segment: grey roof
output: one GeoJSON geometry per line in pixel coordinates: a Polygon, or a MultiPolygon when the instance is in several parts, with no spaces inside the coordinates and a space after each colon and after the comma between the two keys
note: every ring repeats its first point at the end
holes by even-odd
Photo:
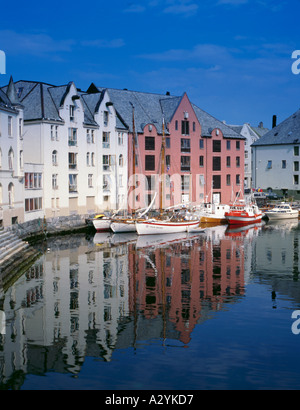
{"type": "Polygon", "coordinates": [[[275,127],[270,130],[255,142],[251,145],[254,146],[271,145],[300,144],[300,109],[293,114],[275,127]]]}
{"type": "MultiPolygon", "coordinates": [[[[64,103],[65,98],[68,93],[72,83],[72,81],[66,85],[58,86],[54,86],[46,83],[31,81],[21,81],[14,82],[14,87],[19,100],[24,107],[24,121],[48,119],[48,120],[63,121],[59,114],[59,109],[64,103]]],[[[84,124],[91,125],[97,126],[97,125],[89,108],[84,101],[82,101],[84,106],[84,124]]],[[[3,93],[8,93],[10,85],[2,88],[3,93]]]]}
{"type": "MultiPolygon", "coordinates": [[[[150,123],[156,126],[158,133],[162,133],[163,118],[166,123],[170,122],[183,97],[132,91],[126,90],[120,90],[108,88],[107,90],[116,110],[123,122],[127,125],[128,129],[132,132],[132,108],[134,105],[135,128],[137,132],[142,132],[145,125],[150,123]]],[[[219,128],[222,132],[225,138],[236,138],[243,139],[245,138],[237,133],[225,124],[201,109],[193,103],[192,106],[201,125],[202,132],[202,136],[211,136],[211,133],[214,128],[219,128]]],[[[100,92],[104,88],[98,88],[100,92]]]]}

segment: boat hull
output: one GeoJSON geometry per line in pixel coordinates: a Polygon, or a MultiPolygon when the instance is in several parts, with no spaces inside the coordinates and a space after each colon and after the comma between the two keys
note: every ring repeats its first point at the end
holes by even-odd
{"type": "Polygon", "coordinates": [[[110,229],[110,226],[111,222],[110,218],[101,219],[94,219],[92,220],[94,227],[97,231],[106,231],[110,229]]]}
{"type": "Polygon", "coordinates": [[[229,225],[246,225],[250,224],[257,223],[261,222],[262,218],[262,214],[258,214],[260,215],[249,216],[233,215],[227,215],[226,218],[229,225]]]}
{"type": "Polygon", "coordinates": [[[227,223],[227,221],[225,217],[221,217],[215,216],[217,217],[211,216],[201,216],[201,220],[200,218],[201,223],[227,223]]]}
{"type": "Polygon", "coordinates": [[[130,220],[126,221],[112,221],[110,225],[110,229],[115,233],[121,233],[132,232],[136,232],[136,225],[134,220],[130,220]]]}
{"type": "Polygon", "coordinates": [[[295,219],[299,217],[299,213],[298,211],[289,213],[283,213],[267,211],[268,212],[265,212],[266,217],[270,220],[274,220],[289,219],[295,219]]]}
{"type": "Polygon", "coordinates": [[[188,232],[193,229],[199,226],[199,220],[195,221],[172,222],[168,221],[151,221],[137,222],[136,225],[137,232],[139,235],[158,234],[166,234],[175,233],[188,232]]]}

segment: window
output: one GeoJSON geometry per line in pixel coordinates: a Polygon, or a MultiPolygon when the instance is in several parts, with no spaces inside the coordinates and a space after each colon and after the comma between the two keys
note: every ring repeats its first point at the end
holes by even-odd
{"type": "Polygon", "coordinates": [[[190,171],[190,156],[181,156],[181,171],[190,171]]]}
{"type": "Polygon", "coordinates": [[[204,166],[204,156],[200,156],[199,159],[199,166],[202,167],[204,166]]]}
{"type": "Polygon", "coordinates": [[[77,174],[70,174],[69,177],[69,190],[70,194],[72,192],[77,192],[77,174]]]}
{"type": "Polygon", "coordinates": [[[91,130],[91,143],[93,143],[94,145],[95,141],[95,130],[91,130]]]}
{"type": "Polygon", "coordinates": [[[231,141],[229,140],[226,141],[226,146],[227,150],[230,150],[231,148],[231,141]]]}
{"type": "Polygon", "coordinates": [[[23,121],[20,117],[19,122],[19,138],[22,139],[23,138],[22,133],[22,123],[23,121]]]}
{"type": "Polygon", "coordinates": [[[42,173],[30,173],[26,172],[25,175],[25,189],[41,189],[42,187],[42,173]]]}
{"type": "Polygon", "coordinates": [[[91,131],[92,130],[88,129],[86,131],[86,137],[87,143],[91,143],[91,131]]]}
{"type": "Polygon", "coordinates": [[[9,169],[11,170],[13,169],[14,153],[11,147],[8,154],[8,161],[9,169]]]}
{"type": "Polygon", "coordinates": [[[42,209],[42,198],[40,197],[38,198],[26,198],[25,201],[25,212],[35,211],[38,210],[42,209]]]}
{"type": "Polygon", "coordinates": [[[86,157],[86,165],[89,166],[90,166],[90,154],[91,153],[87,152],[86,157]]]}
{"type": "Polygon", "coordinates": [[[52,174],[52,189],[58,189],[58,174],[52,174]]]}
{"type": "Polygon", "coordinates": [[[50,134],[52,142],[54,139],[54,127],[52,124],[50,128],[50,134]]]}
{"type": "Polygon", "coordinates": [[[189,135],[189,121],[186,120],[182,120],[181,125],[181,131],[182,135],[189,135]]]}
{"type": "Polygon", "coordinates": [[[110,190],[110,179],[109,175],[103,175],[103,190],[107,190],[106,191],[110,190]]]}
{"type": "Polygon", "coordinates": [[[93,174],[88,174],[88,186],[89,188],[93,187],[93,174]]]}
{"type": "Polygon", "coordinates": [[[240,150],[240,141],[236,141],[236,149],[239,150],[240,150]]]}
{"type": "Polygon", "coordinates": [[[9,205],[11,207],[13,207],[14,201],[14,187],[13,183],[10,183],[8,187],[8,191],[9,205]]]}
{"type": "Polygon", "coordinates": [[[59,140],[58,131],[58,126],[56,126],[55,129],[55,137],[57,141],[59,140]]]}
{"type": "Polygon", "coordinates": [[[245,154],[245,159],[248,159],[248,151],[246,149],[245,154]]]}
{"type": "Polygon", "coordinates": [[[226,185],[229,186],[231,185],[231,176],[232,175],[228,174],[226,176],[226,185]]]}
{"type": "Polygon", "coordinates": [[[170,142],[170,137],[166,137],[166,148],[170,148],[171,143],[170,142]]]}
{"type": "Polygon", "coordinates": [[[149,190],[150,191],[155,189],[155,181],[154,176],[146,176],[146,190],[149,190]]]}
{"type": "Polygon", "coordinates": [[[23,150],[20,150],[19,155],[19,163],[20,169],[23,169],[23,150]]]}
{"type": "Polygon", "coordinates": [[[103,155],[103,171],[105,171],[109,170],[109,156],[107,155],[103,155]]]}
{"type": "Polygon", "coordinates": [[[213,157],[213,170],[216,171],[221,171],[221,157],[213,157]]]}
{"type": "Polygon", "coordinates": [[[123,167],[124,162],[123,157],[123,156],[121,153],[119,156],[119,166],[122,167],[123,167]]]}
{"type": "Polygon", "coordinates": [[[297,185],[299,184],[299,175],[294,175],[294,184],[297,185]]]}
{"type": "Polygon", "coordinates": [[[213,189],[220,189],[221,187],[221,176],[219,175],[213,175],[213,189]]]}
{"type": "Polygon", "coordinates": [[[70,112],[69,110],[70,114],[70,121],[74,121],[75,119],[75,107],[74,105],[70,105],[70,112]]]}
{"type": "Polygon", "coordinates": [[[226,166],[229,167],[231,166],[231,158],[232,157],[228,156],[226,158],[226,166]]]}
{"type": "Polygon", "coordinates": [[[221,152],[221,141],[219,140],[213,140],[213,152],[221,152]]]}
{"type": "Polygon", "coordinates": [[[299,156],[299,146],[294,146],[294,156],[299,156]]]}
{"type": "Polygon", "coordinates": [[[12,116],[8,116],[8,136],[12,136],[12,116]]]}
{"type": "Polygon", "coordinates": [[[299,163],[300,162],[296,161],[294,163],[294,170],[295,172],[299,171],[299,163]]]}
{"type": "Polygon", "coordinates": [[[193,132],[197,131],[196,130],[196,125],[194,121],[193,123],[193,132]]]}
{"type": "Polygon", "coordinates": [[[104,111],[103,116],[104,127],[105,126],[109,125],[108,124],[109,119],[109,115],[108,111],[104,111]]]}
{"type": "Polygon", "coordinates": [[[240,167],[240,158],[238,155],[236,158],[236,167],[240,167]]]}
{"type": "Polygon", "coordinates": [[[68,156],[69,158],[69,169],[76,169],[77,167],[77,153],[74,153],[70,152],[68,156]]]}
{"type": "Polygon", "coordinates": [[[189,153],[191,151],[190,146],[190,139],[186,139],[182,138],[181,141],[181,152],[185,152],[189,153]]]}
{"type": "Polygon", "coordinates": [[[178,131],[178,120],[176,120],[175,123],[175,130],[178,131]]]}
{"type": "Polygon", "coordinates": [[[102,143],[103,148],[110,148],[110,132],[103,132],[102,143]]]}
{"type": "Polygon", "coordinates": [[[122,146],[123,144],[123,140],[124,138],[123,133],[118,133],[118,145],[122,146]]]}
{"type": "Polygon", "coordinates": [[[240,185],[240,176],[238,173],[236,176],[236,185],[240,185]]]}
{"type": "Polygon", "coordinates": [[[184,191],[189,191],[190,187],[190,176],[188,175],[182,175],[181,178],[181,190],[184,191]]]}
{"type": "Polygon", "coordinates": [[[146,135],[145,140],[145,150],[155,150],[155,137],[147,137],[146,135]]]}
{"type": "Polygon", "coordinates": [[[170,161],[170,155],[166,155],[166,161],[167,171],[168,169],[169,168],[171,164],[170,161]]]}
{"type": "Polygon", "coordinates": [[[154,171],[155,169],[155,156],[153,155],[145,155],[145,170],[150,171],[154,171]]]}
{"type": "Polygon", "coordinates": [[[267,169],[272,169],[272,160],[268,160],[267,165],[267,169]]]}
{"type": "Polygon", "coordinates": [[[57,166],[58,164],[58,154],[56,150],[52,151],[52,164],[53,166],[57,166]]]}
{"type": "Polygon", "coordinates": [[[70,146],[77,146],[77,129],[75,128],[70,128],[68,129],[69,133],[69,137],[68,144],[70,146]]]}
{"type": "Polygon", "coordinates": [[[91,166],[95,166],[95,154],[93,151],[91,154],[91,166]]]}
{"type": "Polygon", "coordinates": [[[204,141],[205,140],[201,139],[199,141],[199,147],[200,149],[204,149],[204,141]]]}
{"type": "Polygon", "coordinates": [[[282,169],[286,169],[286,160],[282,160],[282,169]]]}

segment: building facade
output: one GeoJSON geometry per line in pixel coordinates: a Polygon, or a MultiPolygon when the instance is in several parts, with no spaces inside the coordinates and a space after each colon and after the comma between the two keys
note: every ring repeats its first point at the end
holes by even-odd
{"type": "Polygon", "coordinates": [[[23,183],[24,175],[23,129],[23,108],[16,99],[15,91],[11,80],[6,94],[0,89],[0,227],[6,227],[24,221],[24,187],[23,183]]]}
{"type": "Polygon", "coordinates": [[[252,145],[252,158],[253,182],[256,187],[268,191],[272,191],[280,195],[292,197],[300,200],[300,109],[289,117],[273,128],[252,145]]]}

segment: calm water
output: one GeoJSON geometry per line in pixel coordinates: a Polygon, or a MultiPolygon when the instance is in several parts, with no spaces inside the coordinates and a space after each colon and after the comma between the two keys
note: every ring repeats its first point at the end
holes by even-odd
{"type": "Polygon", "coordinates": [[[0,336],[0,385],[2,389],[185,389],[300,389],[300,335],[292,331],[292,312],[300,309],[299,265],[299,229],[298,220],[252,227],[240,231],[230,230],[225,226],[211,227],[201,234],[158,237],[138,237],[132,234],[116,235],[101,233],[87,237],[83,235],[51,239],[42,255],[27,272],[1,293],[1,308],[5,313],[5,329],[0,336]]]}

